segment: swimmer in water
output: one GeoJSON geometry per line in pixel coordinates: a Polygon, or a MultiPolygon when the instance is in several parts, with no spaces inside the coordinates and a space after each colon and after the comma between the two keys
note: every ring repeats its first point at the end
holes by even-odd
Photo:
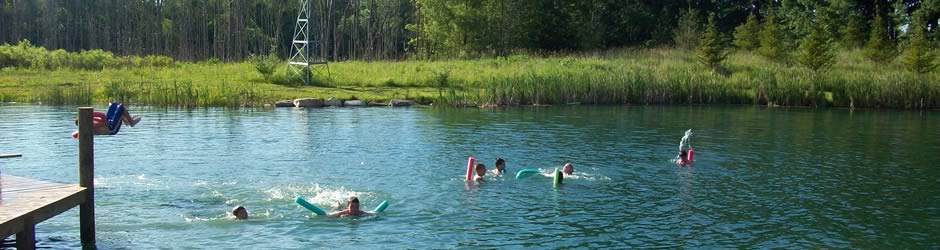
{"type": "Polygon", "coordinates": [[[688,152],[685,150],[681,150],[678,155],[676,161],[678,165],[686,165],[691,164],[691,160],[688,159],[688,152]]]}
{"type": "Polygon", "coordinates": [[[237,206],[232,210],[232,214],[236,219],[240,220],[244,220],[247,219],[249,215],[247,210],[245,207],[241,206],[237,206]]]}
{"type": "Polygon", "coordinates": [[[496,162],[495,163],[495,169],[493,170],[494,174],[494,175],[498,176],[505,172],[506,165],[505,160],[501,158],[497,158],[496,162]]]}
{"type": "Polygon", "coordinates": [[[371,215],[371,213],[360,210],[360,203],[357,197],[353,196],[349,200],[347,204],[347,209],[346,209],[328,214],[328,216],[337,217],[345,215],[354,216],[371,215]]]}
{"type": "Polygon", "coordinates": [[[574,166],[570,163],[566,163],[563,167],[562,169],[562,173],[564,173],[564,175],[572,175],[574,170],[573,167],[574,166]]]}
{"type": "Polygon", "coordinates": [[[691,128],[685,132],[685,134],[680,142],[679,148],[679,152],[676,158],[677,165],[684,166],[689,165],[693,163],[691,157],[693,150],[690,142],[690,138],[693,134],[691,128]]]}
{"type": "Polygon", "coordinates": [[[480,163],[478,163],[475,167],[475,171],[477,175],[474,179],[474,181],[481,182],[484,180],[484,177],[486,173],[486,168],[484,164],[480,163]]]}

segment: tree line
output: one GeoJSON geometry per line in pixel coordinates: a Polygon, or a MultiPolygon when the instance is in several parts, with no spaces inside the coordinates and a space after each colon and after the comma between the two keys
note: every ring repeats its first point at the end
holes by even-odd
{"type": "MultiPolygon", "coordinates": [[[[314,9],[313,36],[317,43],[315,54],[329,61],[419,58],[472,58],[527,53],[575,52],[639,46],[675,46],[685,48],[697,47],[707,31],[734,37],[713,36],[715,45],[732,45],[749,50],[753,49],[772,58],[799,47],[808,36],[827,45],[849,48],[879,47],[865,50],[870,56],[887,58],[900,52],[896,47],[901,44],[913,44],[926,48],[934,48],[939,35],[940,0],[661,0],[657,1],[641,0],[311,0],[314,9]],[[779,47],[760,46],[764,42],[777,43],[779,47]],[[714,14],[713,25],[707,25],[710,14],[714,14]]],[[[120,55],[164,55],[180,60],[199,61],[213,58],[225,61],[240,61],[251,55],[275,54],[283,59],[288,53],[300,4],[300,0],[0,0],[0,43],[14,44],[22,40],[50,49],[73,51],[101,49],[120,55]]]]}

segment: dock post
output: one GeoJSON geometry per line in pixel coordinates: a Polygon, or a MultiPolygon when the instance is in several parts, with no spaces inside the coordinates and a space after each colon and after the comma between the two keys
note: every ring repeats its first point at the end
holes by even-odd
{"type": "Polygon", "coordinates": [[[84,187],[86,195],[84,200],[80,205],[80,236],[83,249],[96,249],[95,228],[94,189],[94,142],[93,119],[93,107],[81,107],[79,110],[79,174],[79,186],[84,187]]]}
{"type": "Polygon", "coordinates": [[[23,230],[16,234],[16,248],[19,250],[34,250],[36,241],[35,240],[35,225],[33,221],[31,216],[26,216],[24,220],[23,230]]]}

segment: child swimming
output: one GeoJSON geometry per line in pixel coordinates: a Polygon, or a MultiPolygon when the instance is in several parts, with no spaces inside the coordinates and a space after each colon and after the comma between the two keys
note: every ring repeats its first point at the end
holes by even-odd
{"type": "Polygon", "coordinates": [[[234,217],[239,220],[243,220],[247,219],[249,215],[247,210],[245,207],[241,206],[236,206],[231,212],[234,217]]]}
{"type": "Polygon", "coordinates": [[[496,162],[495,163],[495,169],[493,170],[494,174],[494,175],[498,176],[505,172],[506,165],[505,160],[501,158],[497,158],[496,162]]]}
{"type": "Polygon", "coordinates": [[[371,213],[360,210],[360,203],[357,197],[353,196],[349,200],[347,204],[347,209],[346,209],[328,214],[328,216],[337,217],[345,215],[354,216],[371,215],[371,213]]]}
{"type": "Polygon", "coordinates": [[[572,175],[574,170],[573,171],[573,166],[571,163],[567,163],[563,166],[562,170],[562,174],[563,173],[566,175],[572,175]]]}
{"type": "Polygon", "coordinates": [[[679,152],[676,158],[676,163],[681,166],[689,165],[693,163],[693,150],[690,142],[690,138],[693,134],[691,128],[685,132],[685,134],[680,142],[679,148],[679,152]]]}
{"type": "Polygon", "coordinates": [[[486,168],[484,164],[480,163],[477,163],[475,167],[475,171],[477,175],[474,179],[474,181],[481,182],[484,180],[484,177],[486,173],[486,168]]]}

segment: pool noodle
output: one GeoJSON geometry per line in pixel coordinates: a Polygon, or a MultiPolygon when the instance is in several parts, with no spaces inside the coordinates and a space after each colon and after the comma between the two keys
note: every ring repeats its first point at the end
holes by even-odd
{"type": "Polygon", "coordinates": [[[295,202],[307,209],[319,215],[326,215],[326,212],[318,207],[308,202],[301,197],[299,196],[295,198],[295,202]]]}
{"type": "Polygon", "coordinates": [[[693,149],[690,148],[688,154],[688,161],[691,162],[693,161],[693,157],[694,153],[693,149]]]}
{"type": "Polygon", "coordinates": [[[467,171],[466,176],[466,180],[468,181],[472,181],[473,175],[473,167],[475,159],[474,157],[470,156],[468,160],[467,171]]]}
{"type": "Polygon", "coordinates": [[[561,183],[561,179],[560,178],[561,173],[556,167],[554,170],[553,185],[553,187],[557,188],[561,183]]]}
{"type": "Polygon", "coordinates": [[[386,200],[384,200],[372,211],[377,212],[383,212],[388,206],[388,201],[386,200]]]}
{"type": "Polygon", "coordinates": [[[528,174],[532,174],[540,172],[539,171],[535,169],[523,169],[518,171],[515,177],[517,180],[524,176],[528,174]]]}

